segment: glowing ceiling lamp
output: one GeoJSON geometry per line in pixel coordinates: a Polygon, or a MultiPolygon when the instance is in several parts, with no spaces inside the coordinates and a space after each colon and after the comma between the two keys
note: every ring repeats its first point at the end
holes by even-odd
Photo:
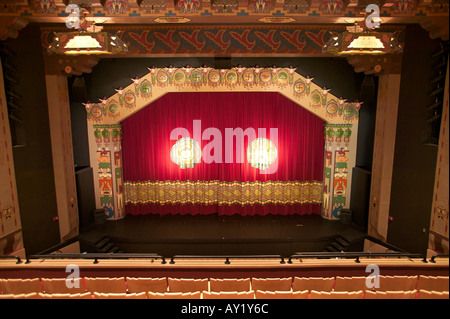
{"type": "Polygon", "coordinates": [[[404,50],[399,43],[395,35],[391,33],[381,32],[360,32],[356,33],[350,32],[344,32],[341,34],[333,37],[323,46],[322,51],[326,53],[330,53],[338,55],[348,55],[361,54],[366,55],[389,54],[400,53],[404,50]]]}
{"type": "Polygon", "coordinates": [[[193,168],[196,164],[200,162],[201,158],[201,149],[199,143],[193,139],[185,137],[180,139],[172,146],[170,154],[171,160],[178,165],[183,169],[188,168],[193,168]]]}
{"type": "Polygon", "coordinates": [[[52,43],[48,48],[48,52],[51,53],[72,55],[91,54],[114,54],[128,51],[126,44],[117,36],[111,35],[106,32],[65,32],[61,33],[56,33],[52,43]]]}
{"type": "Polygon", "coordinates": [[[265,169],[269,167],[273,163],[277,157],[277,149],[273,143],[269,139],[263,138],[257,138],[248,145],[247,152],[247,157],[248,161],[252,167],[260,169],[265,169]]]}

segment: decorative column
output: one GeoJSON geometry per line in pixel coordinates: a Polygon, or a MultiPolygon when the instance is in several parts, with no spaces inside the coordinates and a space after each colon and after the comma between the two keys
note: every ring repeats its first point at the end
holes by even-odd
{"type": "Polygon", "coordinates": [[[96,197],[96,203],[97,209],[105,209],[107,218],[113,220],[125,217],[123,195],[122,162],[122,152],[121,141],[122,131],[121,124],[89,124],[89,134],[90,148],[95,147],[95,152],[90,151],[95,156],[91,156],[91,165],[94,171],[94,181],[95,189],[98,193],[96,197]]]}
{"type": "Polygon", "coordinates": [[[352,131],[357,131],[357,125],[351,124],[332,124],[326,123],[324,130],[325,143],[324,174],[324,182],[322,208],[322,217],[328,219],[339,219],[341,210],[348,208],[350,203],[351,177],[351,170],[354,165],[356,156],[356,139],[352,135],[352,131]]]}

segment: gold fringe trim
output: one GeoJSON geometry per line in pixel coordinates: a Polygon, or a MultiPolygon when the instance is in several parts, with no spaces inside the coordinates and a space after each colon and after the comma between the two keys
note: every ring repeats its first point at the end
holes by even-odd
{"type": "Polygon", "coordinates": [[[299,181],[235,182],[205,181],[156,181],[134,182],[126,181],[124,184],[124,192],[125,204],[207,204],[229,205],[238,204],[243,206],[258,204],[262,205],[269,204],[320,204],[322,201],[322,182],[318,181],[297,182],[299,181]]]}

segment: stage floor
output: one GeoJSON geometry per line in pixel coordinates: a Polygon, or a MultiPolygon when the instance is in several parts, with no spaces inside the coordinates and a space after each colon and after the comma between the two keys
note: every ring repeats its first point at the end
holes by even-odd
{"type": "Polygon", "coordinates": [[[206,216],[200,215],[195,216],[189,215],[142,215],[136,216],[128,215],[123,219],[115,221],[108,221],[99,225],[95,225],[88,231],[80,234],[80,238],[106,236],[122,251],[128,253],[157,253],[166,257],[176,255],[212,255],[233,254],[237,255],[248,254],[280,254],[285,256],[304,251],[322,251],[339,237],[344,238],[350,244],[357,243],[364,234],[350,224],[327,220],[318,215],[258,216],[220,216],[215,214],[206,216]]]}

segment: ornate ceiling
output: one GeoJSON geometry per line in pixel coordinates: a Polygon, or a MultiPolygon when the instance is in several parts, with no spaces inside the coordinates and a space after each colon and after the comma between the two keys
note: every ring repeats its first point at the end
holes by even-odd
{"type": "Polygon", "coordinates": [[[65,23],[67,15],[66,8],[69,4],[75,4],[88,10],[91,16],[106,24],[164,24],[171,23],[182,24],[186,23],[191,24],[260,24],[269,23],[314,24],[345,23],[350,17],[360,17],[364,15],[364,11],[368,4],[375,3],[380,7],[382,22],[390,24],[419,23],[426,21],[441,21],[443,17],[448,19],[449,5],[449,0],[290,0],[17,0],[0,0],[0,15],[2,19],[9,17],[20,17],[30,22],[53,23],[65,23]]]}
{"type": "MultiPolygon", "coordinates": [[[[118,33],[130,48],[125,56],[236,56],[240,55],[253,56],[300,56],[323,55],[321,48],[324,42],[334,34],[342,32],[349,26],[356,17],[363,18],[367,15],[365,8],[370,4],[376,4],[380,7],[381,28],[377,30],[397,33],[401,42],[402,32],[407,24],[419,24],[429,32],[432,39],[441,38],[448,41],[448,26],[449,0],[245,0],[0,0],[0,41],[9,37],[16,38],[22,29],[29,23],[41,24],[43,51],[47,49],[55,31],[75,31],[65,26],[71,10],[66,11],[69,5],[74,4],[87,11],[86,20],[101,26],[108,32],[118,33]]],[[[376,65],[385,64],[382,68],[386,68],[392,59],[371,58],[352,59],[355,70],[369,72],[376,65]]]]}

